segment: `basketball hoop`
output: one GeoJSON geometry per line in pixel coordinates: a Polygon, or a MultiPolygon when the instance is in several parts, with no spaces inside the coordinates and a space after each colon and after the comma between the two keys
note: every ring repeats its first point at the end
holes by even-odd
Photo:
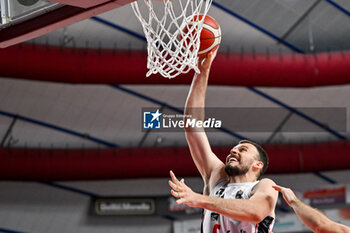
{"type": "Polygon", "coordinates": [[[182,73],[186,73],[193,69],[199,74],[199,70],[197,64],[198,59],[197,55],[200,43],[200,35],[202,28],[204,17],[194,17],[197,15],[206,15],[213,0],[166,0],[162,1],[142,0],[131,3],[132,8],[135,14],[143,26],[144,33],[147,40],[147,48],[148,54],[147,65],[148,71],[146,75],[148,77],[152,74],[160,73],[163,77],[171,79],[182,73]]]}

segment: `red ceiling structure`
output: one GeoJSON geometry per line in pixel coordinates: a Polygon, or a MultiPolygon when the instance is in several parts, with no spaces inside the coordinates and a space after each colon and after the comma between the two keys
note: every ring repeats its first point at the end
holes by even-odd
{"type": "MultiPolygon", "coordinates": [[[[0,76],[24,79],[67,83],[104,84],[190,84],[193,72],[169,80],[157,75],[145,78],[147,57],[145,51],[107,50],[75,48],[63,48],[51,46],[23,44],[0,50],[0,76]],[[132,70],[131,67],[138,67],[132,70]]],[[[218,55],[212,67],[210,85],[256,86],[277,87],[309,87],[350,84],[350,52],[335,52],[305,55],[299,54],[226,54],[222,53],[218,55]]]]}
{"type": "MultiPolygon", "coordinates": [[[[39,180],[43,181],[72,180],[87,180],[110,179],[167,177],[170,170],[174,170],[178,176],[199,176],[198,172],[193,162],[188,147],[170,147],[168,148],[127,148],[105,149],[9,149],[0,149],[0,179],[11,180],[39,180]]],[[[284,145],[268,145],[264,146],[269,155],[270,162],[267,174],[273,174],[328,171],[334,170],[349,169],[350,165],[350,141],[339,141],[335,142],[304,144],[300,145],[296,144],[284,145]]],[[[223,162],[231,148],[228,146],[224,147],[213,147],[213,150],[223,162]]]]}

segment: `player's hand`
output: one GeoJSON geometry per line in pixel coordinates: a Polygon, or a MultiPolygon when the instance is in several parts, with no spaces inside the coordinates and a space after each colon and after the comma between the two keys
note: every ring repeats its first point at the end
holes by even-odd
{"type": "Polygon", "coordinates": [[[171,170],[170,172],[171,180],[169,180],[169,184],[171,188],[172,188],[171,193],[175,198],[180,198],[175,202],[178,204],[185,204],[191,207],[198,207],[198,201],[200,194],[194,192],[184,183],[184,179],[181,179],[181,181],[178,180],[175,175],[171,170]]]}
{"type": "Polygon", "coordinates": [[[289,206],[293,206],[291,205],[298,200],[298,199],[294,193],[291,189],[276,185],[277,186],[272,186],[275,190],[281,192],[285,201],[286,201],[289,206]]]}
{"type": "Polygon", "coordinates": [[[198,63],[198,67],[201,73],[207,71],[209,71],[210,68],[212,63],[215,58],[216,57],[219,46],[216,47],[216,48],[209,52],[207,56],[202,58],[199,58],[198,63]]]}

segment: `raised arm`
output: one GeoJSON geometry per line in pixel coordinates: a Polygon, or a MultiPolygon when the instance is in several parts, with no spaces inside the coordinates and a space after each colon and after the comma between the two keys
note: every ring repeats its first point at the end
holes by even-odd
{"type": "MultiPolygon", "coordinates": [[[[204,193],[209,194],[208,192],[213,184],[222,176],[222,172],[224,165],[212,151],[204,129],[185,128],[186,137],[193,160],[203,179],[205,184],[205,189],[204,193]]],[[[185,117],[185,120],[195,119],[198,120],[204,120],[204,116],[205,98],[210,70],[211,65],[217,53],[217,49],[209,53],[207,57],[203,59],[199,59],[198,66],[200,70],[200,74],[195,74],[192,82],[185,106],[185,115],[190,117],[185,117]]]]}
{"type": "Polygon", "coordinates": [[[306,204],[299,200],[291,189],[278,186],[273,186],[274,189],[282,193],[284,199],[288,205],[292,207],[295,212],[305,225],[309,228],[314,232],[319,233],[350,233],[350,227],[331,221],[329,218],[319,211],[306,204]]]}

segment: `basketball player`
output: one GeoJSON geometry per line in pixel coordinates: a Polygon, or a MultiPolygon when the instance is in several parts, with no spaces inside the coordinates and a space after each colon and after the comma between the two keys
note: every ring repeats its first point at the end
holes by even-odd
{"type": "MultiPolygon", "coordinates": [[[[224,164],[212,151],[205,132],[203,128],[187,128],[185,132],[190,151],[195,164],[201,175],[204,181],[204,188],[203,195],[193,192],[185,183],[183,179],[180,181],[176,178],[174,173],[170,171],[171,179],[168,184],[172,187],[171,194],[178,199],[177,204],[186,204],[192,207],[204,208],[204,215],[202,225],[202,232],[207,233],[242,233],[271,232],[274,221],[274,210],[279,193],[270,187],[275,183],[269,179],[256,180],[266,171],[268,163],[268,157],[264,150],[258,145],[252,142],[245,140],[240,142],[230,150],[224,164]]],[[[210,68],[213,61],[217,53],[217,49],[208,54],[205,59],[200,59],[198,66],[200,70],[200,74],[195,74],[188,96],[185,107],[185,115],[191,115],[188,119],[204,120],[204,114],[205,98],[210,68]]]]}
{"type": "Polygon", "coordinates": [[[350,227],[334,222],[327,218],[324,214],[299,200],[291,189],[278,186],[273,186],[274,189],[282,193],[284,199],[290,207],[291,206],[297,215],[307,227],[311,229],[313,232],[320,233],[350,233],[350,227]]]}

